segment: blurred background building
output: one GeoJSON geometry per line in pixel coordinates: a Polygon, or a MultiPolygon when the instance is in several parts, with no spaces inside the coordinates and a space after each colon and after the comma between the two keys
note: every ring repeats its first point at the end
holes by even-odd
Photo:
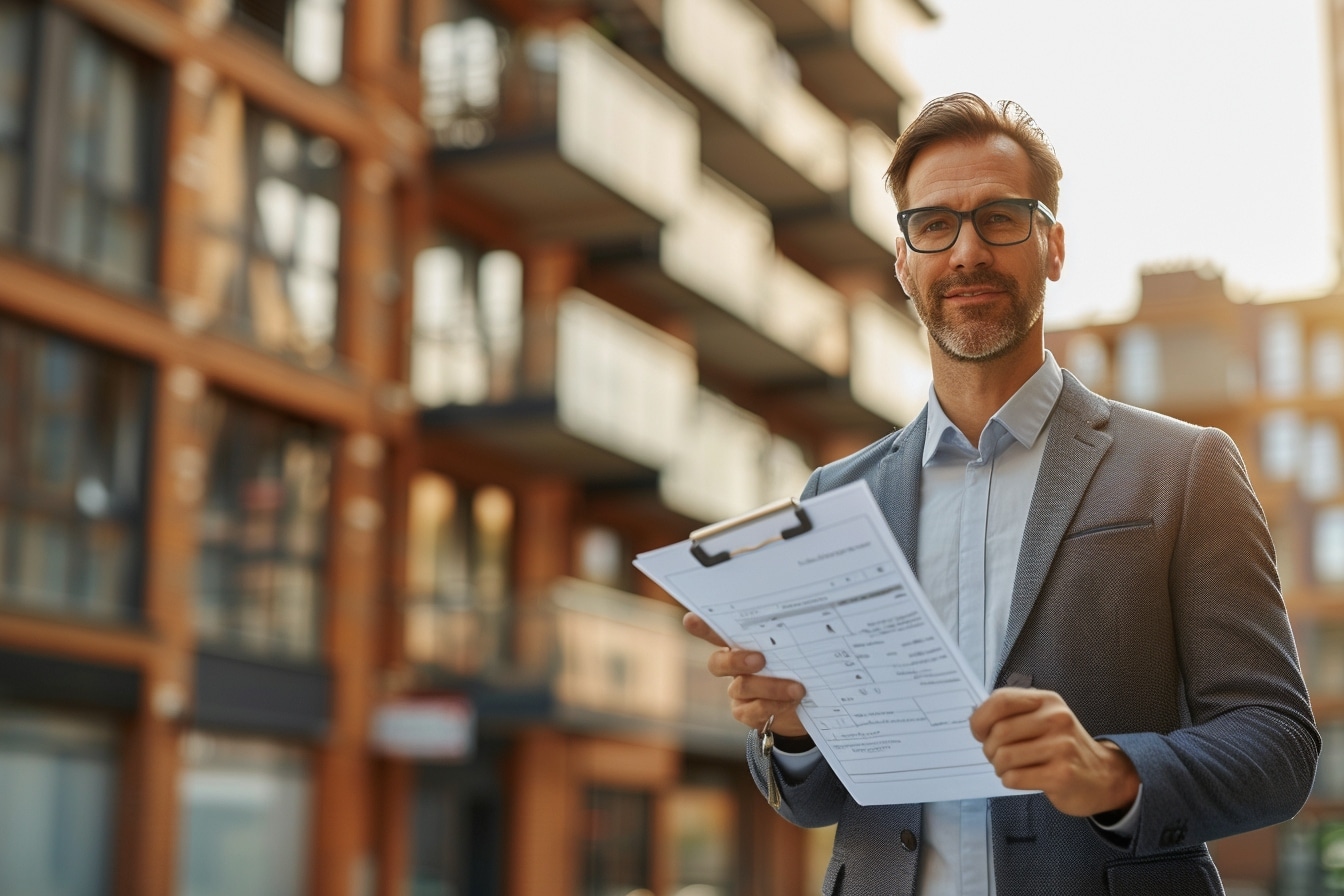
{"type": "MultiPolygon", "coordinates": [[[[922,407],[929,378],[924,342],[891,276],[894,212],[879,177],[919,91],[889,39],[932,19],[916,0],[0,0],[0,896],[627,896],[789,896],[817,891],[829,833],[795,830],[770,813],[742,769],[743,734],[673,607],[630,569],[632,555],[801,487],[808,472],[905,422],[922,407]]],[[[1344,315],[1344,291],[1271,306],[1229,301],[1217,270],[1149,270],[1134,320],[1049,334],[1050,348],[1094,390],[1232,433],[1266,507],[1326,748],[1313,801],[1294,823],[1213,845],[1231,891],[1305,896],[1344,891],[1344,315]]]]}
{"type": "Polygon", "coordinates": [[[886,37],[931,19],[916,0],[343,0],[0,0],[0,893],[4,896],[567,896],[799,894],[816,890],[828,833],[804,833],[774,818],[742,770],[743,733],[670,604],[630,570],[633,553],[683,538],[694,527],[798,490],[810,470],[908,421],[925,400],[928,355],[891,276],[894,212],[880,185],[892,138],[916,105],[915,88],[886,37]]]}

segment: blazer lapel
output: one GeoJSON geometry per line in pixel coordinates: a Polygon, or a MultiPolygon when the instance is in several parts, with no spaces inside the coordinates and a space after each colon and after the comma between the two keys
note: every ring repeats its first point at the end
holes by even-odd
{"type": "Polygon", "coordinates": [[[927,406],[916,419],[910,423],[891,452],[887,454],[877,468],[877,474],[870,483],[874,496],[901,548],[912,571],[917,572],[918,527],[923,448],[927,427],[927,406]]]}
{"type": "Polygon", "coordinates": [[[1106,401],[1088,390],[1065,370],[1063,389],[1049,425],[1047,440],[1020,548],[1005,640],[1000,656],[1000,671],[1023,628],[1065,533],[1100,462],[1114,440],[1101,429],[1109,419],[1110,409],[1106,401]]]}

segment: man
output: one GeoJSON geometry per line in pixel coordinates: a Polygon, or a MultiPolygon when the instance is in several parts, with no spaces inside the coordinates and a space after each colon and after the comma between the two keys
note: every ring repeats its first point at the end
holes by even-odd
{"type": "MultiPolygon", "coordinates": [[[[1310,792],[1320,746],[1281,597],[1270,537],[1239,456],[1228,436],[1100,398],[1058,367],[1044,347],[1042,316],[1046,280],[1058,280],[1065,258],[1064,228],[1054,220],[1061,169],[1044,134],[1017,104],[990,105],[968,93],[930,102],[899,139],[886,179],[901,210],[895,272],[928,330],[934,380],[927,408],[911,425],[812,474],[803,497],[866,479],[929,598],[992,693],[968,721],[1005,786],[1040,793],[957,803],[860,807],[844,790],[799,723],[800,684],[761,675],[761,654],[727,647],[712,656],[710,671],[730,678],[733,716],[749,727],[748,760],[759,787],[773,774],[782,792],[781,815],[802,826],[839,825],[823,890],[828,894],[1209,894],[1223,891],[1204,842],[1288,819],[1310,792]],[[760,731],[773,716],[774,752],[763,757],[760,731]]],[[[716,641],[701,619],[687,615],[688,631],[716,641]]]]}

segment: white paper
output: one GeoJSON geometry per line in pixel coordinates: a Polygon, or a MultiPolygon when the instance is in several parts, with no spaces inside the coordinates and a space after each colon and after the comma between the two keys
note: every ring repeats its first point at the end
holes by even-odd
{"type": "Polygon", "coordinates": [[[773,514],[701,542],[707,554],[761,545],[708,568],[692,556],[690,540],[639,555],[634,564],[687,608],[703,618],[727,643],[761,651],[768,661],[763,674],[798,680],[808,688],[798,715],[840,781],[860,805],[931,802],[1021,794],[1003,786],[970,732],[968,718],[987,693],[929,604],[864,481],[824,493],[803,503],[813,530],[786,540],[767,541],[798,522],[790,511],[773,514]]]}

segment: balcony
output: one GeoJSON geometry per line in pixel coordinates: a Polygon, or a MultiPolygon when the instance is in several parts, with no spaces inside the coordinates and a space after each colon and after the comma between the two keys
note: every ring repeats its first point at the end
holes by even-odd
{"type": "Polygon", "coordinates": [[[483,202],[526,237],[601,240],[651,233],[682,206],[698,178],[700,149],[695,109],[586,26],[574,23],[557,30],[519,30],[509,46],[498,47],[495,27],[478,18],[439,25],[426,37],[422,70],[425,121],[435,140],[434,160],[443,202],[483,202]]]}
{"type": "Polygon", "coordinates": [[[893,144],[879,127],[866,122],[858,122],[850,129],[846,155],[849,173],[847,189],[819,205],[798,207],[774,215],[776,238],[781,246],[797,257],[811,260],[814,266],[829,270],[888,268],[894,263],[894,246],[898,231],[894,202],[886,192],[883,178],[892,155],[893,144]]]}
{"type": "Polygon", "coordinates": [[[774,499],[798,495],[812,470],[796,444],[770,432],[761,419],[715,394],[701,390],[696,414],[676,453],[660,476],[659,488],[664,505],[691,519],[707,522],[737,515],[774,499]]]}
{"type": "Polygon", "coordinates": [[[705,663],[710,646],[687,635],[679,624],[682,613],[676,606],[582,581],[562,578],[542,600],[489,610],[439,597],[420,597],[409,600],[405,617],[407,654],[415,669],[416,691],[453,690],[471,695],[484,729],[548,722],[571,730],[671,736],[695,750],[730,755],[740,752],[744,730],[731,718],[720,682],[709,675],[705,663]]]}
{"type": "MultiPolygon", "coordinates": [[[[649,480],[669,459],[693,411],[698,373],[692,348],[578,290],[571,290],[554,309],[526,318],[519,343],[508,364],[471,377],[491,383],[475,404],[448,403],[422,411],[421,420],[429,449],[463,447],[537,471],[545,471],[594,484],[649,480]]],[[[418,370],[440,370],[451,380],[457,367],[488,365],[493,361],[480,343],[448,333],[438,340],[417,341],[413,365],[418,370]]]]}
{"type": "Polygon", "coordinates": [[[760,206],[707,172],[695,199],[664,228],[656,244],[634,245],[606,252],[594,259],[590,282],[594,290],[605,295],[632,294],[655,299],[661,312],[671,311],[689,326],[703,367],[753,385],[778,388],[812,385],[845,372],[848,354],[844,298],[774,250],[770,220],[760,206]]]}
{"type": "Polygon", "coordinates": [[[815,0],[759,0],[766,14],[784,16],[789,26],[779,28],[779,40],[797,60],[803,85],[828,105],[849,117],[872,121],[893,138],[913,113],[919,90],[899,55],[900,39],[933,19],[929,10],[916,0],[852,0],[847,4],[832,3],[828,9],[815,0]],[[800,9],[811,9],[812,15],[799,14],[800,9]]]}
{"type": "Polygon", "coordinates": [[[927,401],[929,386],[932,378],[927,344],[918,324],[909,317],[898,312],[876,297],[870,296],[854,306],[851,319],[853,347],[850,385],[854,401],[893,424],[906,425],[919,413],[927,401]]]}

